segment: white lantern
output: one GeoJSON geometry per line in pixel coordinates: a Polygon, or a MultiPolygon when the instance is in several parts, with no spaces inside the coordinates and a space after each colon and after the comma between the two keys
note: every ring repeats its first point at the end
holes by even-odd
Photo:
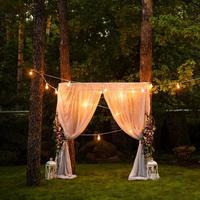
{"type": "Polygon", "coordinates": [[[155,180],[161,178],[159,176],[158,169],[158,165],[156,161],[152,160],[151,160],[147,162],[147,179],[155,180]]]}
{"type": "Polygon", "coordinates": [[[56,178],[56,172],[57,168],[56,170],[57,166],[56,168],[56,162],[52,160],[54,159],[50,158],[50,162],[49,160],[45,165],[45,179],[49,180],[55,178],[56,178]]]}

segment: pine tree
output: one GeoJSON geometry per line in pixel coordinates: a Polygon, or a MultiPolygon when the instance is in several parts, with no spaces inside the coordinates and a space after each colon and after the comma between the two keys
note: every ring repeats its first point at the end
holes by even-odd
{"type": "MultiPolygon", "coordinates": [[[[44,83],[42,78],[36,73],[31,83],[30,96],[30,105],[29,124],[28,139],[27,162],[27,185],[34,186],[40,184],[41,176],[40,168],[41,152],[41,145],[42,123],[42,107],[43,99],[44,83]]],[[[34,67],[40,74],[44,74],[45,62],[44,56],[45,46],[45,31],[46,25],[45,27],[46,22],[45,15],[45,7],[44,0],[34,0],[34,13],[33,36],[33,63],[34,67]]]]}

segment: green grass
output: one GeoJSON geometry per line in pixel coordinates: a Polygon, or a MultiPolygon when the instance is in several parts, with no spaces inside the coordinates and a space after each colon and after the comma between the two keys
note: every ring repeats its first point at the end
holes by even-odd
{"type": "MultiPolygon", "coordinates": [[[[77,166],[77,178],[73,180],[64,180],[56,179],[48,181],[43,179],[41,185],[37,187],[29,187],[25,186],[25,166],[5,167],[0,167],[0,200],[12,199],[27,200],[41,199],[48,200],[48,199],[57,200],[63,199],[68,200],[115,200],[119,199],[126,200],[161,200],[165,199],[172,200],[200,200],[200,169],[196,168],[190,168],[174,166],[162,165],[159,166],[159,171],[161,179],[157,181],[128,181],[127,178],[132,166],[127,164],[81,164],[77,166]]],[[[44,176],[44,169],[43,174],[44,176]]]]}

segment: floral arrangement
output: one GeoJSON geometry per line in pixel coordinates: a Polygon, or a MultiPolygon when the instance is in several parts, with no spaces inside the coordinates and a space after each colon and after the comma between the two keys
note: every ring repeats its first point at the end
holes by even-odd
{"type": "Polygon", "coordinates": [[[154,151],[154,149],[152,145],[153,141],[153,137],[155,129],[153,116],[149,115],[147,117],[146,125],[142,132],[142,136],[141,141],[144,146],[144,152],[145,160],[148,161],[146,160],[150,160],[152,159],[152,155],[154,151]]]}
{"type": "Polygon", "coordinates": [[[56,113],[55,121],[54,119],[53,125],[53,129],[55,134],[56,140],[56,145],[57,153],[59,152],[62,146],[63,142],[65,139],[63,132],[63,130],[60,123],[59,122],[57,114],[56,113]]]}

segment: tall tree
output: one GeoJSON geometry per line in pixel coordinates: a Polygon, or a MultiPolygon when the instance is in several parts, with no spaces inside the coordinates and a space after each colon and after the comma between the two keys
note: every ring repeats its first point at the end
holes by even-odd
{"type": "MultiPolygon", "coordinates": [[[[65,0],[58,0],[58,4],[57,2],[58,8],[59,17],[60,31],[60,44],[59,48],[60,52],[60,75],[62,79],[71,80],[71,71],[69,55],[69,40],[68,31],[67,12],[67,1],[65,0]]],[[[75,153],[74,140],[70,140],[68,141],[69,147],[70,155],[72,167],[72,172],[75,173],[75,153]]]]}
{"type": "Polygon", "coordinates": [[[152,9],[153,0],[142,0],[142,13],[141,30],[141,34],[140,53],[140,81],[151,82],[152,78],[152,24],[151,22],[153,14],[153,7],[152,9]]]}
{"type": "MultiPolygon", "coordinates": [[[[42,122],[42,107],[43,99],[44,83],[42,78],[36,73],[31,83],[30,96],[30,106],[29,110],[30,110],[29,120],[28,143],[27,168],[27,185],[33,186],[35,185],[39,185],[41,177],[40,167],[41,153],[41,144],[42,122]]],[[[34,15],[33,32],[33,63],[34,67],[40,74],[44,74],[45,62],[44,56],[45,50],[45,31],[46,25],[45,27],[46,22],[45,13],[45,3],[44,5],[45,0],[34,0],[34,10],[33,17],[34,15]]]]}
{"type": "Polygon", "coordinates": [[[17,94],[20,95],[22,91],[22,66],[24,61],[23,60],[23,55],[24,39],[24,17],[22,15],[19,17],[18,32],[18,55],[17,72],[17,94]]]}

